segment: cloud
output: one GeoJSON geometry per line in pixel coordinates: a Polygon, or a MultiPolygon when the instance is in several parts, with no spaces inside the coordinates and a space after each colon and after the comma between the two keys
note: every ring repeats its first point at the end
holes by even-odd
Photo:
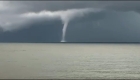
{"type": "Polygon", "coordinates": [[[3,29],[4,27],[4,31],[7,31],[16,29],[23,28],[23,26],[34,22],[35,23],[40,20],[46,20],[46,22],[49,21],[57,20],[61,20],[62,22],[63,23],[64,23],[77,18],[83,17],[83,16],[88,14],[89,13],[96,13],[101,11],[100,9],[96,9],[87,8],[83,9],[70,9],[66,10],[52,11],[48,11],[44,10],[40,12],[30,12],[17,15],[7,16],[7,18],[3,18],[5,19],[1,20],[1,23],[0,23],[2,27],[3,29]]]}
{"type": "Polygon", "coordinates": [[[5,1],[4,1],[0,1],[0,11],[3,11],[9,9],[11,7],[5,6],[9,3],[5,1]]]}
{"type": "Polygon", "coordinates": [[[26,13],[21,15],[22,17],[31,18],[46,18],[50,19],[61,18],[61,19],[63,22],[78,18],[83,17],[87,14],[90,13],[97,13],[101,11],[100,9],[85,8],[83,9],[70,9],[66,10],[54,11],[42,11],[38,13],[32,12],[26,13]]]}

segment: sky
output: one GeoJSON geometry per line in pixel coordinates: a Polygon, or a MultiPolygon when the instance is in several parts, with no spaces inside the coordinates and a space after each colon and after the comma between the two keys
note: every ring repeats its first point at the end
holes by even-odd
{"type": "Polygon", "coordinates": [[[46,42],[140,42],[140,35],[139,37],[140,31],[140,1],[66,1],[62,0],[64,1],[0,1],[0,42],[32,42],[39,43],[46,42]]]}

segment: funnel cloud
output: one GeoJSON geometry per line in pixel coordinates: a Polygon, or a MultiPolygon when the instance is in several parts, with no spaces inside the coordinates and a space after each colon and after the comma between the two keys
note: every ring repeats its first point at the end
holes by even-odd
{"type": "Polygon", "coordinates": [[[62,32],[62,38],[61,42],[66,42],[65,37],[66,31],[68,24],[68,22],[64,23],[64,24],[62,32]]]}

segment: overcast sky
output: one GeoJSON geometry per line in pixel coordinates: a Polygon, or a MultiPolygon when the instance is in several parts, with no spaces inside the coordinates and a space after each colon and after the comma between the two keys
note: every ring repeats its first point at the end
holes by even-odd
{"type": "Polygon", "coordinates": [[[140,42],[140,35],[139,37],[140,31],[140,1],[0,1],[0,42],[60,42],[62,38],[62,34],[64,23],[68,23],[66,31],[65,38],[67,42],[140,42]]]}

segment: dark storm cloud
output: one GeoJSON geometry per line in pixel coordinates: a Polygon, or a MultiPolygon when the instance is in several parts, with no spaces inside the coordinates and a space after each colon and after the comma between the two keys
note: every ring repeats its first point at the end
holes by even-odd
{"type": "MultiPolygon", "coordinates": [[[[61,10],[71,9],[78,8],[101,8],[118,10],[125,11],[139,11],[140,9],[140,2],[138,1],[12,1],[8,3],[16,9],[21,8],[24,10],[22,11],[30,11],[37,12],[44,10],[48,10],[52,11],[61,10]]],[[[22,10],[20,10],[21,12],[22,10]]]]}
{"type": "Polygon", "coordinates": [[[1,25],[6,26],[6,24],[10,22],[11,24],[13,21],[13,19],[18,21],[21,20],[22,20],[22,18],[18,18],[19,16],[20,15],[24,13],[35,12],[37,13],[43,11],[43,10],[52,11],[57,11],[64,10],[64,11],[68,9],[74,9],[91,8],[95,8],[111,10],[128,11],[134,11],[139,12],[140,8],[139,3],[140,5],[140,2],[138,1],[0,1],[0,11],[1,15],[0,22],[1,25]]]}
{"type": "Polygon", "coordinates": [[[140,1],[114,1],[113,3],[105,7],[106,9],[110,9],[118,11],[134,11],[139,12],[140,10],[140,1]]]}
{"type": "Polygon", "coordinates": [[[68,28],[67,34],[66,38],[68,42],[139,42],[140,40],[140,35],[139,37],[140,31],[140,25],[139,21],[140,19],[140,15],[134,12],[129,12],[125,13],[119,12],[106,12],[106,17],[96,22],[97,21],[91,21],[83,23],[73,24],[69,25],[68,28]],[[96,23],[99,22],[99,25],[96,23]]]}
{"type": "Polygon", "coordinates": [[[11,42],[9,41],[22,42],[59,42],[61,38],[63,23],[67,22],[67,20],[70,21],[68,25],[66,36],[67,41],[72,42],[112,42],[110,41],[117,42],[122,42],[120,41],[127,42],[135,42],[140,41],[139,35],[140,26],[139,22],[140,20],[140,14],[135,12],[139,12],[140,8],[140,2],[138,1],[0,1],[0,28],[1,26],[0,32],[5,31],[9,31],[11,32],[6,32],[0,33],[0,41],[2,42],[6,41],[11,42]],[[100,11],[93,10],[93,12],[92,13],[92,9],[99,9],[100,11]]]}

